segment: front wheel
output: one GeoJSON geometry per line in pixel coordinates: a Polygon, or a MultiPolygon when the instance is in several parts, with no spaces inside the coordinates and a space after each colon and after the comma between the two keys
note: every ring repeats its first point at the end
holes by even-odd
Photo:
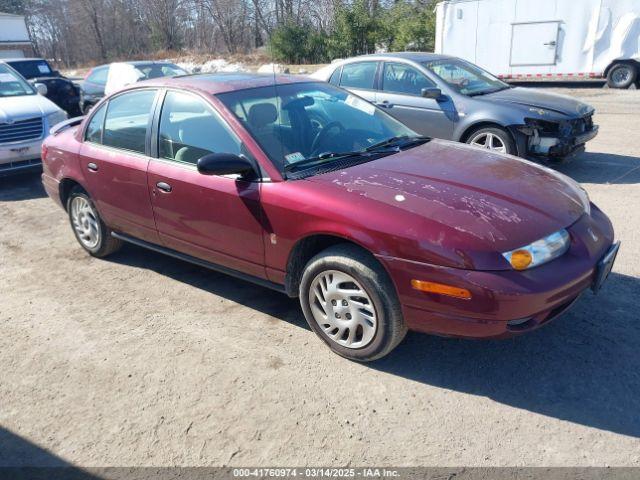
{"type": "Polygon", "coordinates": [[[514,155],[517,154],[514,143],[506,130],[496,127],[487,127],[478,129],[469,134],[466,141],[467,144],[492,151],[514,155]]]}
{"type": "Polygon", "coordinates": [[[385,356],[401,342],[407,331],[394,286],[386,272],[373,256],[355,246],[345,244],[331,247],[312,258],[306,266],[300,286],[300,301],[306,320],[312,329],[333,351],[346,358],[357,361],[371,361],[385,356]]]}
{"type": "Polygon", "coordinates": [[[111,235],[111,231],[104,223],[101,219],[91,199],[83,189],[76,187],[71,192],[67,201],[67,210],[72,228],[77,240],[80,244],[90,255],[101,258],[117,251],[121,246],[122,242],[111,235]]]}

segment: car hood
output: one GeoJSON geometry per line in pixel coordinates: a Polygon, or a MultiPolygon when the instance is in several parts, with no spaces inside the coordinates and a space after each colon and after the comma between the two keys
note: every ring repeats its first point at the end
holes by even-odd
{"type": "Polygon", "coordinates": [[[570,117],[581,117],[593,112],[593,107],[568,96],[521,87],[514,87],[490,94],[474,97],[476,99],[481,99],[490,102],[495,102],[513,104],[519,105],[527,109],[536,117],[544,118],[545,112],[540,110],[545,110],[570,117]]]}
{"type": "Polygon", "coordinates": [[[353,216],[362,219],[362,207],[387,227],[396,231],[387,233],[399,236],[416,236],[410,240],[429,249],[429,244],[441,250],[456,251],[463,258],[462,266],[480,269],[497,269],[496,252],[505,252],[528,244],[574,223],[587,209],[588,197],[574,181],[563,175],[527,161],[444,140],[433,140],[421,146],[348,168],[311,177],[306,180],[331,186],[346,192],[348,204],[361,206],[353,216]],[[362,198],[369,200],[363,205],[362,198]]]}
{"type": "Polygon", "coordinates": [[[32,118],[45,116],[60,110],[56,105],[46,98],[40,95],[22,95],[24,96],[6,97],[0,97],[0,123],[8,123],[32,118]]]}

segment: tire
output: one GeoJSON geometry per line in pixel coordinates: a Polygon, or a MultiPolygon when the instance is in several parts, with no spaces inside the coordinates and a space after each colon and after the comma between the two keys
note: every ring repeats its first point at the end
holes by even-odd
{"type": "Polygon", "coordinates": [[[306,319],[312,330],[336,353],[351,360],[362,362],[376,360],[388,354],[402,341],[407,332],[395,288],[387,273],[374,257],[356,246],[348,244],[341,244],[329,248],[312,258],[305,267],[299,289],[300,303],[306,319]],[[334,289],[340,285],[344,289],[340,291],[334,289]],[[320,305],[324,295],[324,308],[320,305]]]}
{"type": "Polygon", "coordinates": [[[638,74],[637,69],[632,63],[618,63],[613,65],[607,74],[607,85],[611,88],[624,89],[628,88],[635,83],[638,74]]]}
{"type": "Polygon", "coordinates": [[[507,131],[499,127],[484,127],[472,131],[466,138],[465,143],[482,148],[512,155],[518,155],[511,135],[507,131]],[[491,141],[490,145],[486,143],[489,139],[491,141]]]}
{"type": "Polygon", "coordinates": [[[102,258],[107,256],[120,249],[122,245],[122,241],[112,236],[111,231],[104,223],[100,217],[96,208],[93,202],[87,193],[81,187],[74,187],[70,193],[67,202],[67,210],[72,230],[79,244],[91,255],[95,257],[102,258]]]}

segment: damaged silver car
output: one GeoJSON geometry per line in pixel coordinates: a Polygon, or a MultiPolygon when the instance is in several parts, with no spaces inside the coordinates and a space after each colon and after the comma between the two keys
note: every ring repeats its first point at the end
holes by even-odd
{"type": "Polygon", "coordinates": [[[542,158],[558,160],[584,150],[585,144],[597,135],[598,127],[593,123],[594,108],[570,97],[534,89],[511,86],[471,63],[455,57],[415,52],[368,55],[335,62],[311,76],[345,88],[382,108],[421,135],[463,142],[483,148],[528,158],[542,158]]]}

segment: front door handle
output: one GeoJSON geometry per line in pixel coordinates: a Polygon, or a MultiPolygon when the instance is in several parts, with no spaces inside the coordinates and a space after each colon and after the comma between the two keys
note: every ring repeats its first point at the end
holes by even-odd
{"type": "Polygon", "coordinates": [[[545,46],[555,46],[557,45],[556,41],[550,41],[552,42],[544,43],[545,46]]]}
{"type": "Polygon", "coordinates": [[[165,182],[158,182],[156,185],[157,188],[164,192],[168,193],[172,191],[172,187],[167,183],[165,182]]]}
{"type": "Polygon", "coordinates": [[[87,168],[91,171],[95,172],[98,171],[98,167],[96,163],[91,162],[87,164],[87,168]]]}

